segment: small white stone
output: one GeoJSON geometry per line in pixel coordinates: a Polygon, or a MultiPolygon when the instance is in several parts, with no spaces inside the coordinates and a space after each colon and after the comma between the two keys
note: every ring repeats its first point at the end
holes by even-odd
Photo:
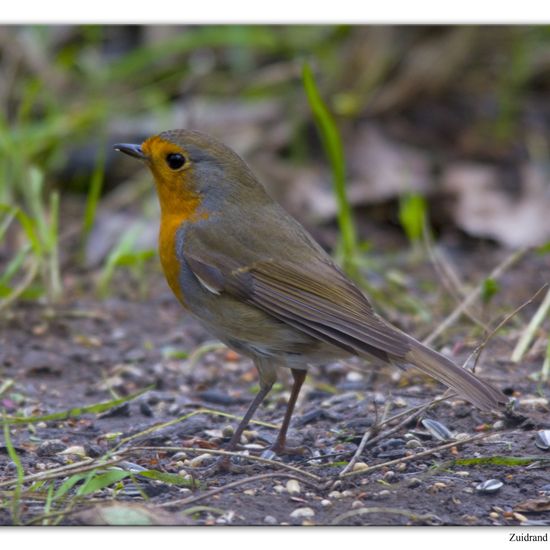
{"type": "Polygon", "coordinates": [[[277,524],[277,519],[274,517],[270,515],[269,515],[264,518],[264,523],[268,524],[273,525],[277,524]]]}
{"type": "Polygon", "coordinates": [[[358,382],[363,380],[363,376],[361,373],[354,371],[350,371],[346,376],[346,380],[350,382],[358,382]]]}
{"type": "Polygon", "coordinates": [[[363,470],[368,469],[368,464],[367,464],[363,462],[358,462],[353,466],[352,471],[359,471],[363,470]]]}
{"type": "Polygon", "coordinates": [[[285,487],[279,484],[274,486],[274,491],[279,494],[285,491],[285,487]]]}
{"type": "Polygon", "coordinates": [[[291,513],[290,517],[297,519],[298,518],[309,518],[314,517],[315,513],[313,509],[308,507],[304,507],[302,508],[298,508],[291,513]]]}
{"type": "Polygon", "coordinates": [[[354,500],[356,501],[353,501],[351,507],[352,509],[356,509],[364,507],[364,503],[358,500],[354,500]]]}
{"type": "Polygon", "coordinates": [[[192,459],[186,461],[185,464],[188,466],[193,467],[197,467],[201,465],[206,460],[210,459],[213,455],[206,453],[204,453],[192,459]]]}
{"type": "Polygon", "coordinates": [[[87,455],[83,446],[75,445],[76,446],[71,446],[62,451],[56,454],[61,455],[76,455],[81,457],[85,457],[87,455]]]}
{"type": "Polygon", "coordinates": [[[321,506],[326,507],[332,506],[332,502],[331,501],[327,499],[324,499],[320,501],[321,506]]]}
{"type": "Polygon", "coordinates": [[[342,493],[338,491],[331,491],[328,496],[329,498],[338,499],[342,498],[342,493]]]}
{"type": "Polygon", "coordinates": [[[298,481],[294,479],[290,479],[286,484],[286,489],[289,494],[298,494],[301,492],[301,488],[299,483],[298,481]]]}

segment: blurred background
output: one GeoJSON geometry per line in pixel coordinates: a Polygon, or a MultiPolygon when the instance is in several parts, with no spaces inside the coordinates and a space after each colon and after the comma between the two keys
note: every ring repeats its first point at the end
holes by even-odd
{"type": "Polygon", "coordinates": [[[378,286],[374,258],[413,249],[429,235],[437,241],[478,251],[545,245],[550,239],[550,102],[550,27],[538,26],[83,26],[0,26],[0,298],[2,308],[21,299],[60,300],[72,293],[92,290],[105,297],[113,291],[113,279],[121,269],[133,283],[122,292],[147,292],[147,272],[158,269],[156,258],[157,206],[150,175],[140,164],[112,151],[113,142],[136,142],[164,130],[183,127],[211,133],[241,154],[273,195],[351,269],[367,265],[374,274],[370,289],[378,286]]]}

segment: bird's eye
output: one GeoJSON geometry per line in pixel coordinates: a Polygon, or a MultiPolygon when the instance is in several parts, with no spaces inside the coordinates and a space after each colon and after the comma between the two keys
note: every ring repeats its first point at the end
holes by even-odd
{"type": "Polygon", "coordinates": [[[166,156],[166,161],[170,169],[174,170],[178,170],[183,167],[186,161],[185,157],[181,154],[177,153],[171,153],[166,156]]]}

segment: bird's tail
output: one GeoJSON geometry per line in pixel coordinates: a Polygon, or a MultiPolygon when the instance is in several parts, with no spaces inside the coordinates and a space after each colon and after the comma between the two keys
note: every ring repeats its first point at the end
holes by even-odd
{"type": "Polygon", "coordinates": [[[507,402],[507,398],[498,390],[486,382],[480,379],[469,371],[454,364],[451,360],[411,338],[410,349],[405,356],[407,361],[415,366],[424,373],[438,380],[451,388],[475,406],[483,410],[496,409],[499,405],[507,402]]]}

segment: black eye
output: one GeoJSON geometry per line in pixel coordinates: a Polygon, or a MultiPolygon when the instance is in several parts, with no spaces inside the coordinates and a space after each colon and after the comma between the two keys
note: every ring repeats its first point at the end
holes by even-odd
{"type": "Polygon", "coordinates": [[[171,153],[166,156],[166,161],[170,169],[174,170],[178,170],[185,164],[186,160],[184,156],[178,153],[171,153]]]}

